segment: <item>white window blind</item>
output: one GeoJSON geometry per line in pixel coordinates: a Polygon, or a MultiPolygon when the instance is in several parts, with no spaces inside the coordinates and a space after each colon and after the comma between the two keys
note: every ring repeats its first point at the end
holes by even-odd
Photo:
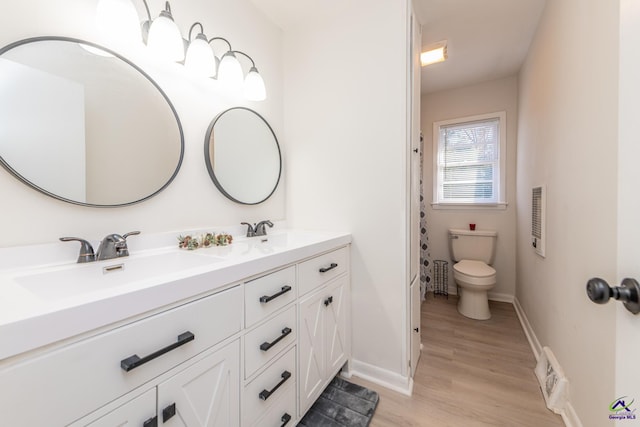
{"type": "Polygon", "coordinates": [[[435,203],[468,204],[496,204],[502,202],[501,197],[501,134],[503,117],[498,114],[490,117],[468,121],[462,120],[436,123],[437,127],[433,135],[437,137],[436,169],[435,203]]]}

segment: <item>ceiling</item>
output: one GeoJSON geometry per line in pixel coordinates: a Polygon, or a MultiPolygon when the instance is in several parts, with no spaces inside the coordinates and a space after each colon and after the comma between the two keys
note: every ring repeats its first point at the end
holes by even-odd
{"type": "MultiPolygon", "coordinates": [[[[534,34],[546,0],[413,0],[416,15],[423,27],[422,41],[424,46],[446,39],[448,43],[448,61],[422,68],[422,93],[429,93],[496,79],[513,75],[518,72],[523,62],[534,34]]],[[[332,14],[347,13],[349,1],[303,0],[250,0],[274,22],[285,30],[332,14]]]]}
{"type": "Polygon", "coordinates": [[[423,27],[422,42],[423,46],[447,39],[448,57],[447,61],[422,68],[422,93],[429,93],[496,79],[513,75],[518,72],[525,58],[546,0],[413,0],[416,14],[423,27]]]}

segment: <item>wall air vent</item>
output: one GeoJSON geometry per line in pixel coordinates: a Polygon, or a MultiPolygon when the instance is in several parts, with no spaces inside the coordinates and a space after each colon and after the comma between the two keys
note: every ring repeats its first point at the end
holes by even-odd
{"type": "Polygon", "coordinates": [[[545,257],[545,246],[546,242],[545,233],[546,191],[546,186],[539,186],[532,189],[532,205],[531,228],[531,239],[532,245],[538,255],[545,257]]]}
{"type": "Polygon", "coordinates": [[[568,398],[568,381],[563,371],[554,355],[549,347],[543,347],[542,351],[539,357],[535,370],[535,374],[538,380],[547,407],[554,412],[559,414],[563,412],[568,398]]]}

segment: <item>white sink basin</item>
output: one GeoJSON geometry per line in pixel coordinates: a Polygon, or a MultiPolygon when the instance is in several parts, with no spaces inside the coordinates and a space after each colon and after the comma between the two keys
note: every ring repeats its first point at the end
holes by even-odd
{"type": "Polygon", "coordinates": [[[45,300],[57,300],[127,285],[136,282],[173,274],[178,274],[182,271],[201,267],[222,261],[220,258],[182,252],[171,252],[139,257],[127,257],[51,269],[47,271],[15,276],[14,280],[21,287],[45,300]]]}

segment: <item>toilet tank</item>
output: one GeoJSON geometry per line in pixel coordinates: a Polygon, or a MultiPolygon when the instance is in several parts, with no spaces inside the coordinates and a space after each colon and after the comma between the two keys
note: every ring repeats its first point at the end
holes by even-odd
{"type": "Polygon", "coordinates": [[[495,253],[495,245],[497,238],[497,232],[492,230],[477,230],[473,231],[461,229],[449,229],[449,236],[450,253],[455,263],[465,259],[482,261],[489,265],[493,264],[495,253]]]}

